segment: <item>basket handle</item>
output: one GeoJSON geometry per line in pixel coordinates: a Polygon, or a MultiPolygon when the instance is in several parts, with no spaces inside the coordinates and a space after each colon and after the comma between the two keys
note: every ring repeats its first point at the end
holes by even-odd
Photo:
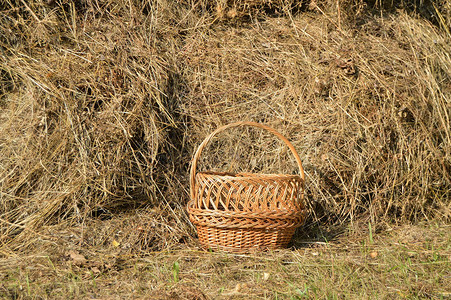
{"type": "Polygon", "coordinates": [[[304,184],[305,178],[304,172],[301,160],[297,152],[291,142],[276,130],[268,126],[259,123],[247,121],[241,121],[233,123],[218,128],[205,138],[196,151],[192,161],[190,172],[190,191],[191,199],[194,199],[195,193],[194,189],[195,183],[195,173],[197,168],[197,164],[202,151],[210,140],[217,134],[227,129],[234,128],[242,126],[251,126],[259,128],[264,129],[272,133],[282,140],[289,148],[294,156],[297,162],[300,172],[300,176],[302,180],[302,184],[304,184]]]}

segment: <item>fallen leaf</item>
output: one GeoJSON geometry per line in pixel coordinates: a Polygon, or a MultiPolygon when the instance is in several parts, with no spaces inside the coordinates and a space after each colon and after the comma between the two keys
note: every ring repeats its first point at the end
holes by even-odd
{"type": "Polygon", "coordinates": [[[86,258],[78,252],[73,250],[72,250],[68,252],[68,255],[75,265],[82,265],[86,263],[86,258]]]}
{"type": "Polygon", "coordinates": [[[114,248],[115,246],[116,248],[120,246],[120,243],[117,241],[115,240],[114,239],[112,243],[114,248]]]}

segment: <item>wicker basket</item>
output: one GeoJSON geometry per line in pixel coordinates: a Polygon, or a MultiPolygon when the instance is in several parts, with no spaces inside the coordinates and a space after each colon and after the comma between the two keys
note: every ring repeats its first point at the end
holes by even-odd
{"type": "Polygon", "coordinates": [[[201,246],[205,249],[220,250],[231,252],[246,252],[282,248],[286,247],[291,239],[296,228],[302,224],[305,214],[303,202],[304,186],[304,173],[300,158],[293,146],[285,137],[275,130],[262,124],[251,122],[237,122],[219,128],[210,134],[199,146],[193,158],[190,173],[190,200],[187,207],[191,222],[196,226],[201,246]],[[238,174],[214,172],[196,172],[198,161],[202,151],[210,140],[221,131],[240,126],[251,126],[264,129],[276,135],[287,145],[296,159],[301,175],[269,174],[258,174],[242,173],[238,174]]]}

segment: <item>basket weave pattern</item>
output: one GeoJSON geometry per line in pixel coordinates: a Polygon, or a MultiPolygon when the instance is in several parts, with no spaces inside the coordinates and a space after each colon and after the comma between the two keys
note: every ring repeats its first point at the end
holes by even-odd
{"type": "Polygon", "coordinates": [[[252,251],[277,249],[286,247],[294,234],[295,228],[291,228],[282,231],[280,230],[250,229],[226,229],[200,226],[198,225],[197,227],[199,239],[205,249],[219,250],[229,252],[239,253],[252,251]]]}
{"type": "Polygon", "coordinates": [[[289,141],[274,129],[261,124],[250,122],[238,122],[221,127],[207,137],[199,147],[193,159],[190,177],[191,200],[187,207],[191,222],[196,226],[202,248],[232,252],[246,252],[254,250],[262,250],[282,248],[287,246],[296,228],[302,224],[304,217],[303,193],[304,175],[299,156],[289,141]],[[245,125],[262,128],[273,133],[284,141],[288,146],[297,160],[301,175],[269,174],[205,172],[196,173],[197,162],[203,149],[215,134],[226,129],[245,125]]]}

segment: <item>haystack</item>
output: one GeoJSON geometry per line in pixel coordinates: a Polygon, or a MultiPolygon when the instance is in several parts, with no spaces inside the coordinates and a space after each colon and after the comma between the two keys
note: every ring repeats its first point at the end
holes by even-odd
{"type": "Polygon", "coordinates": [[[174,105],[168,101],[170,92],[171,66],[168,50],[175,47],[177,31],[168,24],[175,10],[170,11],[163,1],[128,5],[128,1],[78,2],[7,1],[3,6],[1,29],[2,34],[0,65],[2,85],[0,119],[0,245],[10,244],[14,249],[28,240],[45,225],[85,222],[86,217],[106,217],[117,211],[127,211],[135,207],[158,206],[165,203],[164,190],[173,183],[167,182],[177,163],[169,157],[177,152],[173,146],[178,137],[167,137],[177,130],[177,121],[174,115],[174,105]]]}
{"type": "MultiPolygon", "coordinates": [[[[307,176],[307,197],[312,217],[333,222],[358,219],[362,216],[392,221],[436,218],[449,220],[451,191],[451,145],[450,119],[451,77],[450,8],[446,1],[424,1],[422,8],[435,10],[431,23],[416,16],[420,11],[409,0],[383,11],[386,1],[185,1],[162,0],[142,1],[107,0],[97,1],[42,1],[6,0],[0,6],[0,251],[23,250],[37,240],[52,245],[51,232],[89,229],[90,235],[80,234],[81,242],[96,246],[98,241],[87,241],[95,235],[107,244],[115,241],[132,249],[169,247],[192,233],[183,208],[188,199],[187,172],[191,155],[202,139],[218,126],[234,121],[245,120],[267,123],[289,137],[302,156],[307,176]],[[122,230],[121,240],[115,235],[122,230]]],[[[268,173],[296,173],[296,166],[287,149],[271,136],[257,130],[245,129],[220,135],[205,152],[200,163],[202,168],[221,171],[246,171],[268,173]]]]}
{"type": "MultiPolygon", "coordinates": [[[[210,30],[200,30],[188,37],[179,58],[187,84],[183,111],[191,120],[190,140],[195,146],[206,133],[219,126],[233,121],[250,120],[269,124],[290,138],[303,159],[307,175],[307,196],[314,216],[335,221],[352,220],[363,215],[370,216],[373,221],[383,218],[394,220],[417,220],[435,217],[449,219],[451,152],[450,114],[451,82],[450,36],[429,23],[400,11],[385,17],[366,15],[356,22],[339,25],[338,16],[318,11],[300,14],[293,18],[268,18],[238,26],[217,26],[210,30]]],[[[250,171],[291,173],[295,171],[295,165],[282,146],[264,135],[238,132],[234,135],[223,136],[205,153],[204,169],[250,171]]]]}

